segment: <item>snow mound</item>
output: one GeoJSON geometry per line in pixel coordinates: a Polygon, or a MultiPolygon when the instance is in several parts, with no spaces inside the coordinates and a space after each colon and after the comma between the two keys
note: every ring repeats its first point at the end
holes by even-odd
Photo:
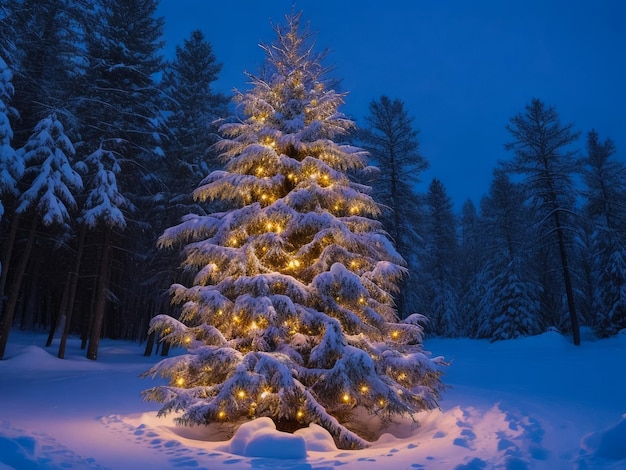
{"type": "Polygon", "coordinates": [[[626,414],[624,414],[616,425],[610,427],[602,431],[588,434],[582,438],[581,446],[587,453],[586,457],[592,460],[602,459],[606,461],[621,461],[621,463],[626,469],[626,414]]]}
{"type": "Polygon", "coordinates": [[[269,418],[265,417],[261,417],[240,426],[228,445],[224,449],[233,454],[248,457],[257,457],[283,459],[306,459],[306,447],[304,438],[300,435],[298,435],[277,431],[274,422],[269,418]]]}
{"type": "Polygon", "coordinates": [[[307,428],[302,428],[293,433],[304,438],[307,451],[317,451],[324,452],[337,450],[334,440],[328,431],[322,427],[312,422],[307,428]]]}

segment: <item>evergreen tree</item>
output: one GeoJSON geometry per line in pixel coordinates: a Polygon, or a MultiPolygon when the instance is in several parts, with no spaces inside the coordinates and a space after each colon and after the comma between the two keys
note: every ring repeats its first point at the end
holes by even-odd
{"type": "Polygon", "coordinates": [[[513,183],[505,172],[500,168],[495,170],[488,195],[481,202],[481,221],[484,247],[486,253],[481,269],[474,280],[470,297],[467,302],[474,307],[475,316],[470,323],[477,325],[471,329],[473,336],[495,340],[508,339],[540,333],[544,327],[540,313],[542,289],[540,283],[535,280],[537,276],[532,262],[534,251],[527,241],[531,239],[527,223],[529,215],[524,203],[524,196],[519,185],[513,183]]]}
{"type": "MultiPolygon", "coordinates": [[[[556,110],[536,98],[526,108],[526,112],[514,116],[507,127],[514,140],[504,146],[515,153],[514,159],[507,164],[508,171],[523,176],[522,183],[526,197],[533,207],[537,233],[548,240],[554,236],[554,241],[546,246],[557,247],[569,313],[569,322],[575,346],[580,344],[579,320],[576,313],[574,291],[568,249],[567,229],[574,226],[569,220],[574,208],[574,200],[575,190],[573,182],[573,174],[579,169],[574,158],[575,152],[567,149],[578,137],[579,133],[572,130],[573,123],[561,124],[556,110]]],[[[545,273],[552,271],[546,268],[545,273]]],[[[553,250],[547,252],[553,254],[553,250]]]]}
{"type": "Polygon", "coordinates": [[[170,384],[145,391],[145,397],[165,403],[160,414],[179,411],[178,423],[239,423],[252,417],[269,416],[281,430],[293,430],[315,422],[328,430],[341,448],[361,448],[369,444],[356,430],[357,408],[379,415],[385,422],[397,416],[435,407],[440,386],[438,361],[429,359],[422,349],[420,317],[415,315],[399,323],[393,304],[394,285],[403,273],[402,260],[373,216],[379,212],[377,204],[346,177],[346,171],[363,168],[365,153],[359,148],[337,142],[354,124],[338,111],[344,96],[327,87],[321,62],[324,55],[313,52],[308,31],[300,32],[300,15],[290,15],[285,26],[276,26],[277,41],[263,47],[268,59],[262,76],[250,76],[254,88],[237,96],[244,118],[220,126],[225,138],[216,145],[226,162],[225,171],[213,171],[193,194],[200,200],[216,199],[230,203],[230,209],[205,216],[190,214],[177,226],[169,228],[160,239],[162,247],[185,243],[185,272],[189,285],[173,284],[174,301],[181,306],[180,321],[165,315],[156,316],[151,325],[168,341],[188,348],[190,353],[162,361],[145,374],[169,376],[170,384]]]}
{"type": "Polygon", "coordinates": [[[10,54],[9,61],[14,72],[14,82],[15,88],[14,105],[19,111],[19,119],[14,120],[15,144],[17,148],[23,146],[36,124],[49,115],[52,109],[66,122],[65,131],[74,137],[75,133],[74,107],[78,88],[76,84],[84,70],[84,59],[83,40],[84,28],[83,21],[88,15],[90,9],[89,2],[70,0],[15,0],[7,6],[6,28],[16,34],[6,37],[2,47],[10,54]]]}
{"type": "MultiPolygon", "coordinates": [[[[385,228],[390,234],[399,253],[408,263],[409,275],[416,272],[418,268],[416,262],[417,254],[423,243],[418,233],[418,225],[421,218],[421,205],[419,197],[415,191],[415,184],[419,182],[419,174],[428,167],[428,162],[419,152],[418,132],[413,128],[413,120],[404,108],[404,103],[398,99],[392,100],[383,95],[378,101],[372,101],[369,106],[369,115],[365,118],[370,127],[361,132],[361,136],[373,162],[380,169],[374,185],[376,200],[384,206],[381,219],[385,228]]],[[[415,290],[409,286],[415,281],[407,277],[400,282],[400,288],[396,298],[398,309],[403,318],[415,312],[416,304],[408,299],[415,290]]]]}
{"type": "Polygon", "coordinates": [[[448,195],[442,182],[436,178],[432,180],[425,198],[426,221],[424,234],[425,242],[425,252],[418,286],[423,307],[421,311],[428,311],[430,320],[426,330],[437,335],[450,336],[458,335],[460,327],[458,308],[458,274],[455,268],[457,263],[458,249],[458,243],[456,230],[457,226],[451,199],[448,195]]]}
{"type": "Polygon", "coordinates": [[[206,41],[201,31],[195,30],[191,34],[189,39],[184,40],[183,47],[177,46],[174,61],[167,65],[162,83],[162,87],[166,95],[165,108],[170,113],[166,119],[169,140],[166,145],[167,160],[169,181],[175,198],[186,197],[195,189],[195,185],[206,175],[219,167],[216,157],[209,152],[210,146],[217,141],[217,134],[212,132],[215,119],[226,117],[228,99],[221,94],[212,92],[211,84],[217,79],[223,65],[217,62],[210,43],[206,41]]]}
{"type": "Polygon", "coordinates": [[[615,154],[615,144],[608,138],[601,144],[597,132],[593,130],[588,133],[587,148],[587,156],[583,160],[583,177],[585,184],[585,213],[592,223],[590,250],[592,255],[591,262],[591,290],[593,294],[591,302],[594,318],[594,326],[598,334],[605,336],[613,334],[626,326],[626,238],[624,229],[626,228],[626,209],[622,203],[626,198],[626,168],[623,163],[610,158],[615,154]]]}
{"type": "Polygon", "coordinates": [[[73,191],[82,190],[82,180],[72,167],[70,159],[74,152],[74,147],[65,134],[63,126],[54,112],[38,124],[23,149],[26,166],[24,179],[28,187],[20,196],[16,211],[18,214],[29,213],[31,222],[28,231],[28,238],[14,277],[12,290],[3,315],[3,321],[0,333],[0,359],[3,358],[14,314],[23,277],[32,247],[37,226],[41,222],[45,227],[56,226],[66,231],[69,227],[70,216],[68,208],[76,208],[76,203],[73,191]]]}
{"type": "MultiPolygon", "coordinates": [[[[4,198],[7,194],[15,196],[19,195],[17,184],[23,174],[24,168],[24,162],[21,154],[17,154],[11,144],[13,133],[10,122],[9,117],[17,112],[10,105],[11,100],[13,93],[12,78],[12,74],[1,56],[0,59],[0,198],[4,198]]],[[[0,218],[2,218],[4,211],[4,207],[2,199],[0,199],[0,218]]]]}
{"type": "MultiPolygon", "coordinates": [[[[97,334],[101,335],[108,325],[110,334],[123,336],[128,324],[139,324],[146,315],[146,325],[151,313],[145,308],[147,292],[151,297],[153,286],[135,285],[135,279],[145,279],[157,235],[165,184],[160,179],[165,157],[161,147],[162,128],[160,102],[161,93],[155,79],[162,70],[161,56],[163,19],[155,16],[157,0],[113,0],[99,2],[94,34],[87,37],[89,65],[81,85],[84,89],[84,97],[79,106],[83,155],[90,155],[102,148],[115,155],[120,171],[115,177],[122,194],[130,203],[125,210],[136,208],[132,217],[124,214],[128,223],[123,235],[119,233],[120,226],[111,227],[110,239],[104,236],[93,241],[110,254],[109,264],[117,269],[110,269],[111,291],[115,293],[118,308],[107,310],[107,320],[97,334]]],[[[83,335],[93,337],[97,333],[92,331],[83,335]]]]}

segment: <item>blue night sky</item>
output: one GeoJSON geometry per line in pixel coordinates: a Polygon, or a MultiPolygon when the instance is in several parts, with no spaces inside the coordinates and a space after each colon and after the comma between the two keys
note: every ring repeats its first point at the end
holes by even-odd
{"type": "Polygon", "coordinates": [[[202,29],[223,69],[214,88],[227,94],[234,88],[249,90],[243,71],[256,72],[265,58],[258,43],[271,43],[275,38],[270,22],[281,22],[294,5],[317,35],[317,50],[330,50],[326,65],[335,67],[330,76],[341,80],[341,90],[349,93],[342,111],[363,126],[370,101],[384,95],[403,100],[417,130],[422,152],[432,167],[423,174],[418,191],[423,192],[432,178],[440,178],[458,208],[468,197],[477,204],[488,189],[497,160],[513,158],[502,146],[510,140],[504,126],[535,97],[556,108],[563,122],[574,122],[576,129],[582,131],[578,146],[583,152],[588,131],[595,127],[602,139],[609,137],[616,143],[618,159],[626,161],[626,2],[619,0],[533,0],[517,1],[495,0],[371,0],[349,1],[335,0],[259,1],[160,0],[159,14],[165,18],[166,58],[172,58],[175,46],[187,38],[193,29],[202,29]]]}

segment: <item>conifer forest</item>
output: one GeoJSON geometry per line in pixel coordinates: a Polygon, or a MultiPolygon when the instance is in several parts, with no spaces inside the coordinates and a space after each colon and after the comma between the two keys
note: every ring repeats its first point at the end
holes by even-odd
{"type": "Polygon", "coordinates": [[[437,407],[442,365],[421,351],[424,337],[464,337],[503,340],[558,330],[580,344],[582,326],[603,338],[626,328],[626,168],[613,141],[599,129],[582,129],[550,104],[550,96],[534,98],[501,126],[507,130],[506,151],[480,201],[467,200],[457,212],[441,180],[421,181],[430,159],[420,151],[419,126],[400,96],[372,96],[363,127],[341,112],[346,94],[337,90],[325,50],[319,50],[303,13],[287,13],[283,22],[274,25],[275,41],[264,45],[265,67],[249,77],[249,88],[227,96],[214,90],[225,58],[215,56],[210,40],[199,30],[191,31],[168,60],[162,56],[164,19],[156,15],[158,0],[0,0],[0,360],[14,328],[49,331],[49,338],[62,337],[56,354],[63,359],[68,335],[79,335],[87,358],[97,360],[100,338],[123,339],[146,343],[145,353],[167,355],[171,345],[190,349],[190,354],[164,359],[146,373],[168,377],[171,383],[145,391],[147,398],[163,403],[163,412],[184,411],[180,419],[185,424],[273,415],[279,429],[292,430],[310,421],[322,424],[343,448],[365,447],[364,434],[345,425],[355,396],[391,421],[393,416],[437,407]]]}

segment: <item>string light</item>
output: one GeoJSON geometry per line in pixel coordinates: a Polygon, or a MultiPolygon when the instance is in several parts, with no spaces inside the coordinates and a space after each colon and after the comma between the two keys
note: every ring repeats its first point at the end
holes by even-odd
{"type": "Polygon", "coordinates": [[[180,377],[176,379],[176,385],[180,386],[184,385],[185,381],[183,377],[180,377]]]}
{"type": "Polygon", "coordinates": [[[241,399],[245,398],[246,394],[244,390],[241,390],[237,392],[237,396],[240,400],[241,399]]]}
{"type": "Polygon", "coordinates": [[[397,330],[393,330],[391,333],[392,340],[393,339],[398,339],[400,334],[401,333],[397,330]]]}
{"type": "Polygon", "coordinates": [[[360,391],[363,393],[367,393],[369,391],[369,387],[367,385],[363,385],[360,387],[360,391]]]}
{"type": "Polygon", "coordinates": [[[226,414],[223,410],[218,412],[218,418],[221,419],[225,419],[226,415],[226,414]]]}
{"type": "Polygon", "coordinates": [[[300,419],[301,418],[304,416],[304,412],[302,410],[298,410],[296,414],[296,417],[300,419]]]}
{"type": "Polygon", "coordinates": [[[350,401],[350,395],[348,393],[344,393],[343,397],[342,395],[342,400],[347,403],[350,401]]]}

